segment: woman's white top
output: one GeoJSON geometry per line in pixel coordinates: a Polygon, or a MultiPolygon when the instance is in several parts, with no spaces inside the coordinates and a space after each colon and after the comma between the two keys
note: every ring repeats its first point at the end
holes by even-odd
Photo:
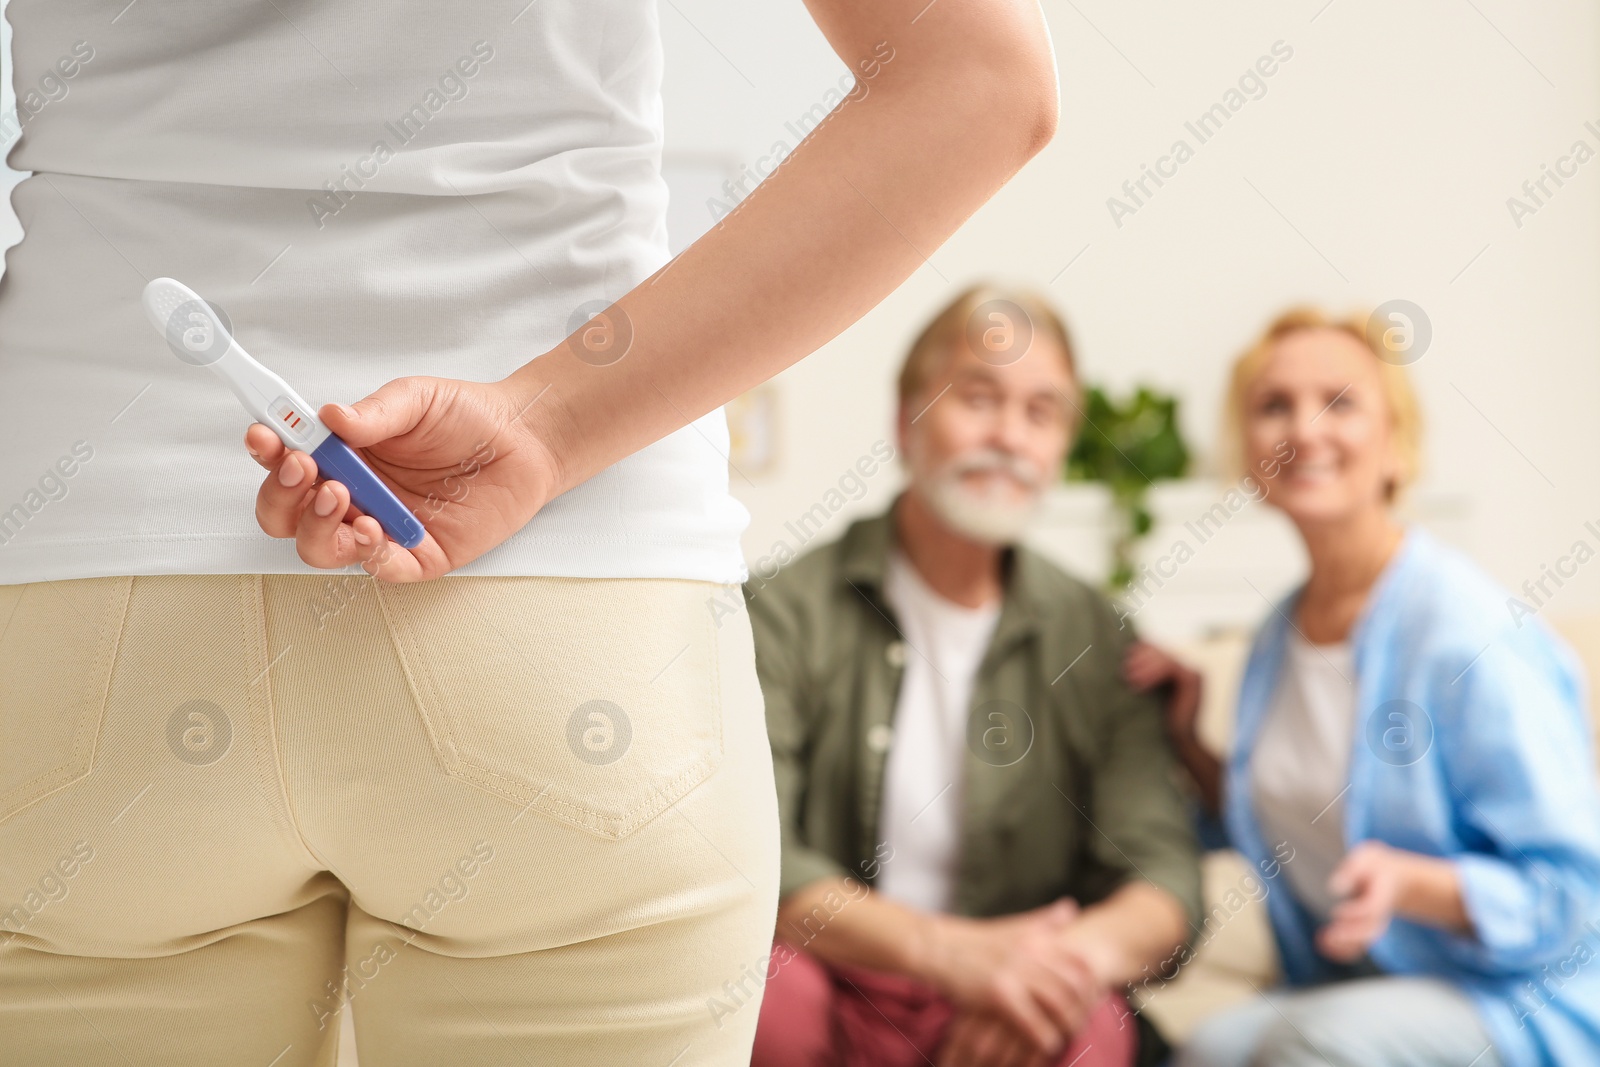
{"type": "Polygon", "coordinates": [[[1002,608],[999,600],[975,610],[953,602],[933,590],[903,553],[893,549],[888,558],[883,592],[902,630],[904,667],[893,716],[884,779],[880,831],[891,850],[876,883],[877,891],[904,904],[928,911],[948,911],[951,901],[960,846],[962,781],[970,703],[977,673],[991,641],[1002,608]]]}
{"type": "Polygon", "coordinates": [[[1334,902],[1326,883],[1346,852],[1343,835],[1343,802],[1354,735],[1357,697],[1351,644],[1311,644],[1295,633],[1287,640],[1285,660],[1250,763],[1255,809],[1269,850],[1286,841],[1295,850],[1283,870],[1295,895],[1314,917],[1325,920],[1334,902]]]}
{"type": "MultiPolygon", "coordinates": [[[[0,584],[118,574],[308,572],[289,541],[268,538],[254,520],[254,494],[264,474],[242,449],[248,418],[215,376],[178,361],[143,319],[138,300],[146,281],[166,274],[188,284],[225,313],[242,345],[314,403],[354,401],[402,375],[500,380],[667,263],[666,188],[660,176],[662,55],[656,0],[337,1],[291,4],[147,0],[121,8],[94,0],[17,0],[9,5],[20,126],[0,124],[11,167],[32,171],[11,197],[26,236],[7,255],[0,290],[0,584]]],[[[728,430],[720,408],[557,498],[507,542],[457,573],[743,580],[739,538],[750,516],[728,492],[728,430]]]]}

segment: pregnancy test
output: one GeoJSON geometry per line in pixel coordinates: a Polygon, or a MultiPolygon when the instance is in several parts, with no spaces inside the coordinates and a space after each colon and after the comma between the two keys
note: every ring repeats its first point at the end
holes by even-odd
{"type": "Polygon", "coordinates": [[[312,407],[280,378],[244,351],[210,305],[184,284],[170,278],[156,278],[144,288],[142,303],[146,316],[180,359],[194,366],[208,366],[226,382],[252,417],[271,428],[289,449],[309,452],[323,477],[344,483],[355,506],[378,521],[388,536],[407,549],[418,547],[426,534],[421,523],[351,447],[313,416],[312,407]]]}

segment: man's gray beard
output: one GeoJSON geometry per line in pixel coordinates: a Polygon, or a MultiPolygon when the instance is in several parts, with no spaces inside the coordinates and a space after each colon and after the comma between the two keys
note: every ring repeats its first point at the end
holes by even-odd
{"type": "Polygon", "coordinates": [[[1019,541],[1038,513],[1043,495],[1042,491],[1034,491],[1026,503],[1014,505],[984,499],[966,489],[961,483],[961,475],[953,470],[946,470],[931,478],[924,487],[924,497],[930,508],[946,525],[969,539],[982,543],[1001,546],[1011,545],[1019,541]]]}

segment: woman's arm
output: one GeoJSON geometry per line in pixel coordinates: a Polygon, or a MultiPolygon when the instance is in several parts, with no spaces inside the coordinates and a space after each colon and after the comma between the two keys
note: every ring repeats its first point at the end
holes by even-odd
{"type": "MultiPolygon", "coordinates": [[[[1378,938],[1395,915],[1448,933],[1441,946],[1451,962],[1479,973],[1506,975],[1531,972],[1565,957],[1595,911],[1600,874],[1600,805],[1579,685],[1538,631],[1506,631],[1486,650],[1475,636],[1455,643],[1448,654],[1422,664],[1437,681],[1420,699],[1444,773],[1439,795],[1418,791],[1408,804],[1445,810],[1468,844],[1445,855],[1426,855],[1370,841],[1355,846],[1334,874],[1329,887],[1342,898],[1317,940],[1329,956],[1351,958],[1378,938]]],[[[1458,606],[1449,616],[1472,617],[1458,606]]]]}
{"type": "Polygon", "coordinates": [[[1035,0],[809,0],[808,6],[839,57],[854,71],[884,45],[893,50],[863,95],[847,98],[733,213],[661,272],[619,300],[615,308],[631,324],[635,340],[626,358],[608,367],[592,367],[563,347],[529,364],[509,379],[520,396],[530,398],[548,388],[547,401],[530,410],[560,459],[555,492],[563,491],[786,368],[837,335],[887,296],[1052,137],[1056,122],[1056,84],[1048,34],[1035,0]]]}
{"type": "Polygon", "coordinates": [[[1472,924],[1465,907],[1458,870],[1452,860],[1394,848],[1378,841],[1365,841],[1352,848],[1330,877],[1329,888],[1338,899],[1327,923],[1316,934],[1319,949],[1332,960],[1357,960],[1386,930],[1396,916],[1465,936],[1472,936],[1472,924]]]}
{"type": "Polygon", "coordinates": [[[1396,898],[1396,913],[1413,921],[1468,935],[1473,933],[1472,922],[1466,910],[1458,870],[1452,860],[1396,849],[1401,869],[1400,888],[1396,898]]]}
{"type": "MultiPolygon", "coordinates": [[[[583,346],[573,338],[491,386],[418,377],[391,383],[357,406],[356,419],[330,404],[322,413],[336,433],[363,450],[408,504],[434,490],[441,470],[487,449],[491,459],[475,463],[471,484],[481,499],[464,512],[472,522],[429,523],[430,538],[412,553],[386,543],[371,518],[353,519],[342,485],[312,491],[310,457],[290,457],[302,471],[289,486],[269,476],[257,505],[263,528],[278,536],[296,536],[301,557],[316,566],[341,567],[362,559],[384,579],[413,580],[437,576],[491,549],[524,525],[545,502],[795,363],[848,327],[903,281],[1053,136],[1057,119],[1057,87],[1050,38],[1036,0],[807,0],[819,27],[854,73],[874,72],[868,90],[842,102],[755,191],[709,233],[606,312],[610,325],[631,331],[631,345],[616,362],[578,358],[583,346]],[[308,507],[321,492],[325,516],[308,507]]],[[[247,439],[260,463],[276,470],[289,463],[263,426],[247,439]]]]}
{"type": "Polygon", "coordinates": [[[1196,733],[1190,733],[1174,738],[1174,750],[1194,784],[1204,811],[1214,819],[1221,815],[1224,772],[1221,760],[1201,741],[1196,733]]]}
{"type": "Polygon", "coordinates": [[[1175,752],[1194,784],[1203,808],[1213,819],[1220,816],[1222,798],[1223,768],[1221,760],[1199,739],[1198,722],[1203,690],[1203,676],[1161,648],[1144,641],[1137,641],[1130,646],[1123,665],[1123,676],[1132,687],[1141,692],[1164,686],[1167,733],[1175,752]]]}

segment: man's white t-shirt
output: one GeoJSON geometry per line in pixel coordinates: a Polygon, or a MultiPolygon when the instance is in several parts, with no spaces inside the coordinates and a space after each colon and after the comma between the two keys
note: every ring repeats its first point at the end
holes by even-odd
{"type": "Polygon", "coordinates": [[[975,679],[998,622],[1000,601],[974,610],[948,600],[930,588],[911,563],[897,548],[889,554],[883,594],[895,613],[905,640],[904,671],[895,707],[884,784],[880,834],[892,850],[892,859],[883,865],[875,889],[892,899],[926,911],[949,910],[960,841],[962,777],[969,709],[975,679]]]}
{"type": "Polygon", "coordinates": [[[1294,858],[1283,866],[1295,895],[1313,916],[1325,920],[1335,902],[1326,883],[1345,854],[1343,804],[1355,727],[1356,697],[1353,649],[1349,643],[1312,645],[1296,634],[1290,634],[1278,683],[1251,758],[1251,777],[1255,810],[1270,847],[1285,840],[1294,848],[1294,858]]]}
{"type": "MultiPolygon", "coordinates": [[[[256,526],[253,501],[263,475],[241,446],[249,417],[215,375],[180,362],[142,316],[139,299],[147,280],[167,274],[189,285],[226,313],[241,344],[313,403],[353,401],[404,375],[496,381],[562,341],[578,324],[667,263],[666,188],[660,176],[662,55],[656,0],[386,2],[339,0],[289,6],[163,0],[110,9],[95,0],[52,0],[9,5],[21,127],[0,128],[11,166],[33,172],[11,196],[25,236],[7,255],[0,287],[0,392],[8,411],[0,439],[0,584],[118,574],[308,572],[290,541],[271,539],[256,526]]],[[[727,490],[727,425],[720,408],[555,499],[514,537],[457,573],[742,580],[746,574],[738,539],[750,516],[727,490]]]]}

